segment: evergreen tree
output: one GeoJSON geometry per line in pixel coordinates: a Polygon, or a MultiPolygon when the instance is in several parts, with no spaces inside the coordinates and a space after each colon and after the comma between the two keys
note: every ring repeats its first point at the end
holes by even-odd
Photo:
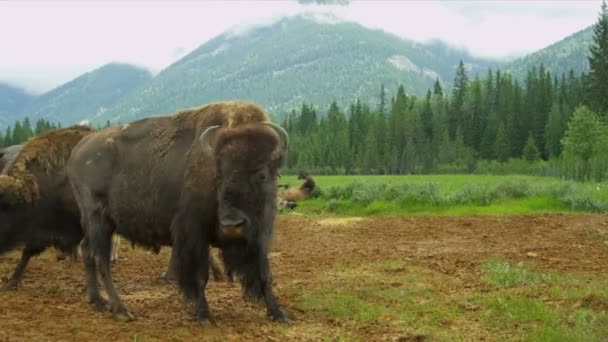
{"type": "Polygon", "coordinates": [[[451,108],[449,113],[448,124],[449,133],[451,139],[454,139],[458,128],[462,128],[463,106],[467,88],[468,79],[463,61],[461,59],[457,68],[453,86],[451,108]]]}
{"type": "Polygon", "coordinates": [[[523,150],[523,154],[522,156],[525,160],[529,162],[533,162],[539,160],[540,158],[540,153],[537,147],[534,138],[534,136],[531,131],[530,133],[527,140],[523,150]]]}
{"type": "Polygon", "coordinates": [[[563,120],[562,107],[557,102],[553,104],[548,120],[545,131],[546,131],[546,146],[549,157],[558,157],[561,152],[561,144],[560,142],[563,136],[564,130],[564,124],[563,120]]]}
{"type": "Polygon", "coordinates": [[[381,85],[380,94],[379,96],[380,100],[378,110],[379,114],[382,116],[386,115],[385,114],[386,104],[386,91],[384,86],[383,84],[381,85]]]}
{"type": "Polygon", "coordinates": [[[433,138],[433,115],[431,103],[431,92],[432,91],[428,90],[425,101],[423,111],[422,109],[421,118],[422,124],[425,135],[425,138],[430,142],[433,138]]]}
{"type": "Polygon", "coordinates": [[[599,113],[603,119],[608,121],[608,30],[608,8],[605,0],[603,0],[599,18],[594,28],[594,33],[593,42],[589,49],[590,54],[588,58],[590,69],[588,87],[588,101],[591,109],[599,113]]]}
{"type": "Polygon", "coordinates": [[[4,142],[5,146],[9,146],[14,144],[12,138],[13,135],[12,132],[11,126],[8,126],[6,129],[4,136],[4,142]]]}
{"type": "Polygon", "coordinates": [[[497,130],[495,142],[494,147],[494,153],[498,161],[503,162],[507,161],[510,155],[510,147],[508,141],[506,130],[504,124],[500,123],[497,130]]]}
{"type": "Polygon", "coordinates": [[[439,78],[436,78],[433,89],[433,95],[443,97],[443,91],[439,78]]]}
{"type": "Polygon", "coordinates": [[[604,149],[607,142],[606,129],[595,113],[585,106],[581,106],[576,109],[568,123],[564,138],[562,140],[565,156],[582,162],[584,171],[583,176],[585,180],[591,179],[591,168],[590,161],[595,157],[604,149]]]}
{"type": "Polygon", "coordinates": [[[26,140],[27,139],[28,139],[34,135],[34,133],[32,129],[30,121],[28,117],[25,117],[22,123],[23,134],[26,140]]]}
{"type": "Polygon", "coordinates": [[[490,113],[486,127],[485,127],[481,142],[479,151],[482,158],[489,160],[496,159],[496,151],[495,147],[496,143],[496,138],[499,125],[499,121],[495,113],[490,113]]]}
{"type": "Polygon", "coordinates": [[[27,138],[23,129],[20,121],[16,121],[13,129],[12,142],[14,144],[19,144],[25,141],[27,138]]]}
{"type": "Polygon", "coordinates": [[[377,173],[378,162],[377,147],[378,142],[377,137],[375,125],[370,127],[367,131],[367,135],[365,139],[365,150],[363,155],[361,169],[364,174],[373,174],[377,173]]]}

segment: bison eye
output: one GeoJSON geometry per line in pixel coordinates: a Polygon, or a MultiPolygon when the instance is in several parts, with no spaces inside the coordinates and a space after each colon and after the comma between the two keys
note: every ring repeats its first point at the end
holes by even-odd
{"type": "Polygon", "coordinates": [[[267,179],[268,178],[267,173],[262,170],[256,172],[255,176],[255,180],[259,182],[265,182],[267,179]]]}

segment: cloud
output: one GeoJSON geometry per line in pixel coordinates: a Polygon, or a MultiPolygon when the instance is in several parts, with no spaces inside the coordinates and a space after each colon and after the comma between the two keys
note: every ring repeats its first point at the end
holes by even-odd
{"type": "Polygon", "coordinates": [[[305,13],[317,18],[338,18],[358,22],[367,27],[381,29],[399,36],[419,41],[439,39],[455,46],[463,46],[472,52],[481,56],[502,57],[529,52],[542,48],[595,22],[602,1],[413,1],[344,1],[340,0],[258,1],[209,1],[164,2],[160,1],[107,2],[42,2],[26,1],[0,2],[0,80],[23,86],[34,92],[46,91],[79,75],[113,61],[137,64],[157,72],[210,39],[228,30],[234,34],[243,33],[255,26],[271,24],[284,17],[305,13]]]}
{"type": "Polygon", "coordinates": [[[298,0],[298,3],[305,5],[309,5],[311,4],[324,6],[322,5],[336,5],[345,6],[350,4],[352,2],[349,0],[298,0]]]}

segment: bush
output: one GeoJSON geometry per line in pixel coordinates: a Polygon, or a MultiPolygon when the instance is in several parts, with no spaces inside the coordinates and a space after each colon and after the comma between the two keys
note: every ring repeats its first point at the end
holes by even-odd
{"type": "Polygon", "coordinates": [[[597,213],[603,213],[608,212],[608,205],[603,201],[599,199],[595,198],[588,194],[576,194],[570,193],[559,199],[566,204],[570,209],[580,211],[587,211],[597,213]]]}
{"type": "Polygon", "coordinates": [[[493,191],[496,197],[501,198],[522,198],[531,195],[532,191],[529,181],[518,179],[510,179],[500,183],[495,187],[493,191]]]}
{"type": "Polygon", "coordinates": [[[468,184],[451,196],[450,204],[476,204],[487,205],[499,197],[497,191],[492,191],[486,187],[484,187],[477,185],[468,184]]]}
{"type": "Polygon", "coordinates": [[[338,210],[340,206],[340,202],[339,201],[335,199],[330,199],[325,205],[325,210],[327,210],[329,212],[334,213],[338,210]]]}
{"type": "Polygon", "coordinates": [[[353,188],[352,193],[352,201],[364,204],[368,204],[376,200],[378,200],[381,195],[385,190],[387,186],[386,184],[381,184],[377,185],[373,184],[371,185],[363,185],[353,188]]]}
{"type": "Polygon", "coordinates": [[[427,182],[403,188],[402,194],[399,200],[403,202],[411,202],[426,203],[435,205],[443,203],[443,197],[438,183],[432,182],[427,182]]]}

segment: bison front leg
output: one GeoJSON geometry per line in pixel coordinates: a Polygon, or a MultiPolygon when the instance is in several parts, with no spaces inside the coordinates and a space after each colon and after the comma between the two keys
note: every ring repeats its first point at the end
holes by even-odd
{"type": "Polygon", "coordinates": [[[176,263],[176,273],[179,287],[181,292],[187,301],[195,303],[195,315],[200,324],[205,325],[211,325],[208,303],[205,294],[205,289],[207,285],[209,277],[209,246],[207,240],[204,236],[200,224],[193,220],[193,215],[188,215],[182,212],[175,216],[171,229],[174,235],[174,241],[173,246],[176,263]]]}
{"type": "Polygon", "coordinates": [[[24,272],[31,257],[40,254],[46,247],[32,246],[26,246],[22,253],[21,258],[19,263],[15,269],[12,275],[3,286],[2,289],[4,291],[17,289],[21,281],[22,276],[24,272]]]}
{"type": "Polygon", "coordinates": [[[267,255],[262,253],[259,259],[260,283],[262,288],[265,304],[267,308],[267,312],[271,319],[285,323],[292,323],[285,311],[278,302],[278,301],[272,289],[272,275],[267,255]]]}

